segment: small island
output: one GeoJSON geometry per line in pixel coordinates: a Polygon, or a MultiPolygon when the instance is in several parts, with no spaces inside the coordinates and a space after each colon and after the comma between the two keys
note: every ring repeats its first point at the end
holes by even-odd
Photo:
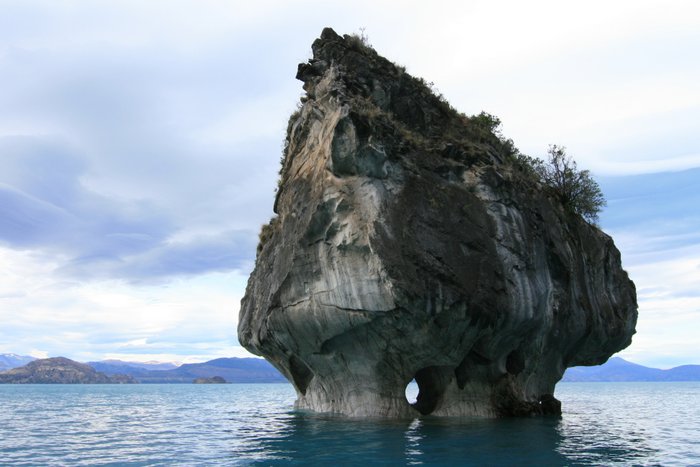
{"type": "Polygon", "coordinates": [[[219,376],[215,376],[211,377],[200,377],[193,380],[193,384],[226,384],[227,382],[225,379],[219,376]]]}

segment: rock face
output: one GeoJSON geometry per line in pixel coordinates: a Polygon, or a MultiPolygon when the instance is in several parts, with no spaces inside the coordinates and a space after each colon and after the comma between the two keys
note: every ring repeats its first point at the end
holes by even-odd
{"type": "Polygon", "coordinates": [[[636,293],[610,237],[571,212],[543,188],[531,170],[519,160],[511,143],[497,136],[478,118],[469,118],[456,112],[419,79],[415,79],[355,38],[326,29],[313,45],[313,59],[299,66],[297,78],[305,83],[301,108],[290,119],[280,184],[275,204],[276,217],[262,229],[256,264],[242,301],[238,332],[240,341],[249,351],[267,358],[293,383],[298,395],[296,408],[358,416],[411,417],[420,414],[451,416],[497,416],[560,413],[560,404],[551,394],[567,367],[598,364],[630,344],[637,318],[636,293]],[[411,407],[404,396],[406,386],[414,377],[419,387],[417,402],[411,407]]]}
{"type": "Polygon", "coordinates": [[[79,363],[63,357],[50,358],[35,360],[22,367],[16,368],[0,373],[0,383],[21,384],[123,384],[136,382],[131,376],[121,375],[108,376],[95,370],[87,364],[79,363]]]}

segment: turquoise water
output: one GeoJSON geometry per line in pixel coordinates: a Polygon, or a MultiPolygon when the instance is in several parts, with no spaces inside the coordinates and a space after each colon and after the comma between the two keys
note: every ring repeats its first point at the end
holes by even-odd
{"type": "Polygon", "coordinates": [[[564,417],[502,420],[465,420],[425,419],[409,421],[360,421],[328,416],[296,413],[292,410],[294,394],[290,385],[0,385],[0,465],[420,465],[696,465],[700,465],[700,383],[566,383],[558,386],[556,395],[563,401],[564,417]]]}

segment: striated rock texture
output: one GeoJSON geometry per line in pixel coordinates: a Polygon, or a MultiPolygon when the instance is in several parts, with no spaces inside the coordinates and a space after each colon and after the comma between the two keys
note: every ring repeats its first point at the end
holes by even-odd
{"type": "Polygon", "coordinates": [[[420,80],[381,57],[355,37],[341,37],[329,28],[312,45],[313,59],[299,66],[297,77],[306,91],[300,110],[291,117],[275,210],[277,215],[262,231],[256,264],[242,301],[238,332],[240,342],[253,353],[266,357],[295,385],[298,408],[356,416],[407,417],[423,414],[450,416],[497,416],[560,413],[560,404],[551,394],[567,367],[599,364],[631,342],[637,315],[636,294],[611,238],[568,209],[544,189],[509,141],[500,138],[479,118],[461,116],[420,80]],[[417,403],[410,406],[403,391],[414,377],[420,387],[417,403]]]}

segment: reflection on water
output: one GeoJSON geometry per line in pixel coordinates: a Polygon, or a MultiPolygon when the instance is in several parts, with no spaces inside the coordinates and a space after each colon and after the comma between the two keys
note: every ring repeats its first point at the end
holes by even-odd
{"type": "Polygon", "coordinates": [[[246,447],[244,451],[235,453],[236,458],[254,460],[260,452],[266,452],[266,458],[256,460],[260,465],[271,465],[295,463],[374,465],[421,465],[563,465],[569,463],[566,457],[557,451],[561,436],[556,428],[559,422],[555,419],[499,420],[461,420],[427,419],[400,422],[344,420],[339,418],[305,414],[290,414],[285,421],[287,427],[277,436],[264,438],[246,447]]]}
{"type": "Polygon", "coordinates": [[[291,411],[294,395],[290,385],[137,385],[133,386],[87,385],[0,385],[0,465],[75,465],[113,463],[128,465],[214,464],[219,465],[362,465],[673,465],[700,465],[699,417],[700,383],[640,383],[618,384],[598,383],[576,384],[560,384],[556,394],[563,401],[564,417],[489,420],[426,418],[402,421],[360,420],[291,411]]]}

